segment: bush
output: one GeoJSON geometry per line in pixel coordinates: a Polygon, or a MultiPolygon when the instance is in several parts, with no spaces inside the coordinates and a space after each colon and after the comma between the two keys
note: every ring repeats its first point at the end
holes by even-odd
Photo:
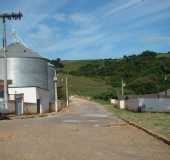
{"type": "Polygon", "coordinates": [[[136,80],[131,82],[128,86],[128,88],[133,89],[133,91],[137,94],[148,94],[155,93],[159,92],[159,88],[160,88],[158,84],[159,84],[159,77],[154,76],[150,75],[152,76],[147,76],[140,78],[136,79],[136,80]]]}
{"type": "Polygon", "coordinates": [[[106,92],[104,92],[93,97],[95,99],[100,99],[106,101],[107,101],[112,98],[114,99],[118,99],[117,94],[115,90],[111,90],[113,91],[108,92],[110,91],[106,92]]]}

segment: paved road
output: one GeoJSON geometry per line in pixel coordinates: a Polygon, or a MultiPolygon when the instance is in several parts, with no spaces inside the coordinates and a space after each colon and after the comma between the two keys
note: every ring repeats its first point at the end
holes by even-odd
{"type": "Polygon", "coordinates": [[[170,159],[170,148],[169,146],[146,134],[146,133],[128,125],[116,117],[113,116],[109,113],[99,104],[78,98],[73,98],[69,112],[56,114],[56,116],[32,119],[5,121],[0,121],[0,160],[66,160],[136,160],[166,160],[170,159]]]}

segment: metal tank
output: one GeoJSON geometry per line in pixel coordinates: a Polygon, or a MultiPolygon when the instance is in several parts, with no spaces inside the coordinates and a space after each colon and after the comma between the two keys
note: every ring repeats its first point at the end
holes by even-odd
{"type": "Polygon", "coordinates": [[[52,64],[48,64],[48,83],[49,95],[49,99],[50,103],[54,103],[55,101],[55,91],[54,80],[55,72],[55,68],[52,64]]]}
{"type": "MultiPolygon", "coordinates": [[[[7,54],[8,74],[8,80],[12,80],[12,84],[8,86],[10,87],[38,87],[44,89],[48,89],[48,64],[47,60],[41,57],[36,53],[22,45],[21,43],[16,42],[11,44],[7,47],[7,54]]],[[[3,79],[3,51],[1,48],[0,53],[0,79],[3,79]]]]}

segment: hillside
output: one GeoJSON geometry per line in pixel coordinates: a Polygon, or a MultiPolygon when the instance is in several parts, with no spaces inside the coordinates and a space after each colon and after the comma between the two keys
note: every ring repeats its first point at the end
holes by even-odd
{"type": "Polygon", "coordinates": [[[170,58],[169,53],[158,53],[150,51],[145,51],[138,55],[125,56],[119,59],[109,59],[89,60],[67,61],[63,61],[64,68],[61,70],[66,74],[72,75],[71,76],[73,86],[71,90],[74,94],[74,87],[77,91],[83,87],[85,88],[83,95],[91,96],[106,99],[109,97],[115,97],[120,96],[121,80],[124,79],[125,84],[126,82],[125,93],[126,95],[133,94],[144,94],[157,93],[165,90],[170,88],[170,58]],[[93,91],[93,87],[90,88],[89,82],[92,82],[93,84],[98,83],[95,88],[99,88],[97,92],[96,90],[94,95],[93,91]],[[105,86],[109,86],[109,89],[104,90],[101,86],[105,86]]]}
{"type": "Polygon", "coordinates": [[[76,95],[88,97],[96,97],[94,96],[99,95],[103,93],[104,92],[108,92],[110,91],[112,87],[109,85],[105,84],[105,82],[101,80],[97,80],[92,78],[80,76],[68,75],[66,76],[68,76],[68,80],[69,94],[72,95],[76,95]]]}
{"type": "Polygon", "coordinates": [[[68,73],[73,72],[79,70],[80,68],[81,67],[90,63],[92,63],[96,60],[64,60],[65,61],[62,61],[63,66],[64,64],[64,72],[66,73],[70,72],[68,73]]]}

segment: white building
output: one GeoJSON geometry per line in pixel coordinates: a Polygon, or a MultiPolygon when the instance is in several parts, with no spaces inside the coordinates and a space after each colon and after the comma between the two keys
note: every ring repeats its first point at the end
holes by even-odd
{"type": "MultiPolygon", "coordinates": [[[[54,82],[53,83],[54,75],[55,71],[53,66],[48,63],[47,59],[46,59],[42,57],[38,54],[30,49],[25,47],[24,45],[18,42],[16,42],[7,46],[7,74],[8,80],[12,81],[12,83],[8,85],[9,100],[14,100],[15,95],[23,94],[23,99],[24,105],[22,109],[21,110],[25,113],[40,113],[49,112],[50,108],[54,108],[55,101],[54,82]]],[[[4,75],[3,70],[4,72],[3,65],[3,51],[1,48],[0,53],[0,80],[3,80],[4,75]]],[[[10,108],[9,104],[8,111],[8,112],[12,112],[14,109],[10,108]]]]}

